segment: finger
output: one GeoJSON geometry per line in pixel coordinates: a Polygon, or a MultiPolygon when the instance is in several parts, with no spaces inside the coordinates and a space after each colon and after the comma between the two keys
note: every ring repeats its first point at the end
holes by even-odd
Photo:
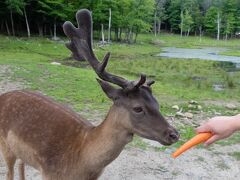
{"type": "Polygon", "coordinates": [[[199,133],[206,132],[210,132],[211,131],[210,127],[206,124],[201,125],[200,127],[196,128],[196,132],[199,133]]]}
{"type": "Polygon", "coordinates": [[[204,143],[205,146],[209,146],[210,145],[216,141],[220,139],[219,135],[214,135],[204,143]]]}

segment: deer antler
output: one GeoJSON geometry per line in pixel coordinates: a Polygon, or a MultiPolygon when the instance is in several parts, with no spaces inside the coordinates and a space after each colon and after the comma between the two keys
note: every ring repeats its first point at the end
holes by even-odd
{"type": "Polygon", "coordinates": [[[126,80],[123,78],[109,73],[105,71],[110,55],[110,53],[107,53],[104,58],[102,63],[99,62],[93,52],[92,47],[92,20],[90,12],[87,10],[81,10],[77,12],[76,17],[78,24],[78,28],[74,27],[71,22],[65,22],[63,26],[64,31],[66,35],[70,38],[71,42],[65,45],[73,52],[73,57],[82,58],[88,61],[95,71],[100,78],[106,81],[116,84],[125,89],[130,89],[139,83],[134,83],[131,81],[126,80]]]}
{"type": "Polygon", "coordinates": [[[110,52],[107,53],[104,58],[101,64],[100,62],[99,62],[94,53],[92,49],[92,19],[90,11],[89,11],[85,9],[81,10],[76,13],[76,17],[78,24],[78,28],[75,27],[72,23],[68,21],[64,23],[63,27],[64,33],[71,39],[70,43],[67,43],[66,46],[72,53],[74,58],[79,59],[83,59],[88,61],[98,76],[103,80],[110,82],[119,86],[128,91],[138,88],[146,82],[146,77],[145,75],[141,75],[140,79],[137,81],[129,81],[119,76],[108,73],[105,69],[107,65],[108,61],[110,57],[110,52]]]}

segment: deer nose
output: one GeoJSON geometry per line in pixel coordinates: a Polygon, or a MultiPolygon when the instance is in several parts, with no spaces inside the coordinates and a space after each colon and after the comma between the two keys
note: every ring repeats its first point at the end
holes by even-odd
{"type": "Polygon", "coordinates": [[[178,141],[179,137],[179,133],[174,129],[173,130],[172,129],[170,133],[169,131],[169,140],[172,142],[174,142],[178,141]]]}
{"type": "Polygon", "coordinates": [[[177,133],[173,133],[173,132],[169,134],[170,139],[174,140],[178,140],[179,136],[177,133]]]}

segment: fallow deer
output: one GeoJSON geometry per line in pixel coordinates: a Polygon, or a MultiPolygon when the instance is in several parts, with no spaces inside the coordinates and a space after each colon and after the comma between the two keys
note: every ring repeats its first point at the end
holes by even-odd
{"type": "MultiPolygon", "coordinates": [[[[24,91],[15,91],[6,93],[0,96],[0,148],[8,169],[7,176],[7,180],[14,180],[14,165],[17,158],[23,162],[39,170],[44,180],[95,180],[100,176],[104,168],[118,156],[123,149],[125,145],[131,141],[134,134],[138,135],[145,138],[157,141],[164,145],[169,145],[176,142],[179,137],[178,133],[164,118],[159,111],[159,105],[157,101],[153,96],[150,87],[153,81],[146,81],[146,76],[142,75],[138,81],[129,81],[121,77],[111,74],[105,70],[110,54],[106,55],[102,63],[98,61],[92,50],[92,21],[90,12],[87,10],[80,10],[76,15],[79,28],[75,28],[70,22],[65,22],[63,27],[65,34],[72,40],[67,45],[75,57],[82,57],[89,62],[99,77],[98,82],[106,94],[113,102],[113,104],[108,113],[105,119],[99,126],[94,126],[74,112],[56,103],[49,98],[34,92],[24,91]],[[120,86],[120,88],[113,87],[110,83],[120,86]]],[[[24,180],[24,164],[21,162],[19,170],[21,180],[24,180]]]]}

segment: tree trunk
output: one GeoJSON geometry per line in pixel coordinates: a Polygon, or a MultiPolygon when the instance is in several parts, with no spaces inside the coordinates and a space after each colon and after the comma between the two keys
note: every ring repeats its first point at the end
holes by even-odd
{"type": "Polygon", "coordinates": [[[125,29],[125,34],[124,41],[127,42],[128,42],[129,33],[129,29],[125,29]]]}
{"type": "Polygon", "coordinates": [[[109,21],[108,34],[108,43],[110,43],[111,39],[111,8],[109,8],[109,21]]]}
{"type": "MultiPolygon", "coordinates": [[[[43,35],[47,35],[47,25],[45,24],[43,24],[44,29],[43,34],[43,35]]],[[[51,29],[50,30],[51,32],[51,29]]]]}
{"type": "Polygon", "coordinates": [[[160,34],[161,30],[161,20],[159,20],[158,23],[158,34],[160,34]]]}
{"type": "Polygon", "coordinates": [[[5,24],[8,35],[9,37],[11,35],[8,25],[7,21],[5,21],[5,24]]]}
{"type": "Polygon", "coordinates": [[[228,34],[226,32],[225,39],[226,41],[228,38],[228,34]]]}
{"type": "Polygon", "coordinates": [[[199,26],[199,30],[200,42],[202,41],[202,37],[201,39],[202,35],[202,26],[199,26]]]}
{"type": "Polygon", "coordinates": [[[121,42],[122,40],[122,28],[119,28],[119,38],[121,42]]]}
{"type": "Polygon", "coordinates": [[[29,39],[31,35],[30,33],[30,30],[27,16],[25,8],[25,6],[23,10],[24,10],[24,15],[26,23],[27,30],[28,36],[29,39]]]}
{"type": "Polygon", "coordinates": [[[118,34],[118,28],[114,28],[115,35],[114,36],[115,41],[118,41],[118,36],[119,32],[118,34]]]}
{"type": "Polygon", "coordinates": [[[182,38],[183,28],[183,11],[181,11],[181,36],[182,38]]]}
{"type": "Polygon", "coordinates": [[[219,11],[217,17],[218,15],[217,19],[218,17],[217,22],[217,40],[221,39],[220,38],[220,25],[221,21],[220,16],[220,14],[219,11]]]}
{"type": "Polygon", "coordinates": [[[101,24],[101,31],[102,41],[103,45],[105,43],[104,30],[104,26],[105,25],[101,24]]]}
{"type": "Polygon", "coordinates": [[[134,43],[136,43],[137,38],[138,34],[137,32],[135,35],[134,43]]]}
{"type": "Polygon", "coordinates": [[[157,23],[156,16],[157,12],[155,10],[154,17],[154,32],[155,38],[157,33],[156,31],[158,30],[156,29],[157,23]]]}
{"type": "Polygon", "coordinates": [[[133,36],[132,28],[130,28],[129,37],[129,44],[133,43],[132,42],[133,36]]]}
{"type": "Polygon", "coordinates": [[[13,19],[12,10],[10,10],[10,15],[12,28],[12,35],[15,36],[14,23],[13,19]]]}
{"type": "Polygon", "coordinates": [[[57,40],[56,29],[56,17],[54,20],[54,35],[53,39],[56,40],[57,40]]]}
{"type": "Polygon", "coordinates": [[[3,31],[4,27],[4,21],[2,19],[1,24],[1,31],[3,31]]]}
{"type": "MultiPolygon", "coordinates": [[[[52,29],[50,24],[49,27],[49,32],[51,37],[53,37],[53,34],[52,29]]],[[[44,26],[47,28],[47,25],[44,26]]],[[[46,32],[46,34],[47,34],[47,33],[46,32]]]]}
{"type": "Polygon", "coordinates": [[[43,26],[38,23],[37,23],[39,35],[41,38],[43,35],[43,26]]]}
{"type": "Polygon", "coordinates": [[[189,27],[187,34],[187,38],[189,36],[190,28],[189,27]]]}

